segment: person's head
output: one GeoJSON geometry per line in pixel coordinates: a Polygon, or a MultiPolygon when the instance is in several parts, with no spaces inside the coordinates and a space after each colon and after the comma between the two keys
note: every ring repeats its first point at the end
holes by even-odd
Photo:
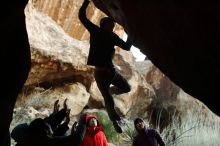
{"type": "Polygon", "coordinates": [[[29,127],[27,123],[23,123],[18,125],[12,130],[11,135],[11,137],[17,142],[21,142],[25,140],[25,139],[28,134],[28,129],[29,127]]]}
{"type": "Polygon", "coordinates": [[[140,118],[136,118],[134,121],[134,125],[137,131],[138,129],[138,131],[144,129],[146,125],[145,126],[144,120],[140,118]]]}
{"type": "Polygon", "coordinates": [[[52,136],[53,132],[50,126],[44,119],[38,118],[34,120],[30,123],[29,128],[30,133],[34,135],[45,136],[52,136]]]}
{"type": "Polygon", "coordinates": [[[87,126],[93,126],[94,127],[99,125],[99,122],[95,116],[87,116],[86,118],[87,122],[87,126]]]}
{"type": "Polygon", "coordinates": [[[113,19],[109,17],[105,17],[101,19],[100,22],[100,28],[101,28],[106,31],[113,31],[115,24],[113,19]]]}

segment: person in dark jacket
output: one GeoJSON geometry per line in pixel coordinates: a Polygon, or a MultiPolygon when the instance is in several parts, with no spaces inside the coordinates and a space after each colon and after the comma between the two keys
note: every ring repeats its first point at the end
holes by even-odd
{"type": "Polygon", "coordinates": [[[95,79],[98,87],[103,97],[104,97],[105,105],[107,111],[110,119],[113,123],[115,129],[118,133],[122,133],[122,130],[118,123],[120,123],[121,119],[117,113],[115,109],[115,104],[112,96],[109,91],[110,85],[113,84],[122,93],[130,92],[131,88],[126,79],[119,74],[114,67],[112,60],[115,53],[115,49],[114,46],[118,46],[123,49],[129,51],[131,46],[131,42],[128,38],[126,42],[125,42],[116,35],[113,31],[115,24],[113,19],[109,17],[105,17],[100,20],[100,27],[92,23],[86,16],[86,8],[88,7],[90,0],[84,0],[84,1],[79,11],[79,18],[82,23],[90,33],[90,47],[88,59],[87,64],[90,65],[95,66],[95,79]]]}
{"type": "Polygon", "coordinates": [[[44,119],[38,118],[32,121],[28,127],[27,129],[27,126],[23,124],[23,125],[16,128],[15,134],[12,134],[12,137],[18,142],[16,146],[77,146],[80,144],[84,137],[86,129],[86,115],[81,115],[80,120],[79,118],[79,123],[77,127],[75,132],[73,132],[68,136],[53,136],[53,132],[50,126],[44,119]],[[25,131],[21,131],[25,129],[26,133],[21,133],[25,131]]]}
{"type": "Polygon", "coordinates": [[[134,121],[134,125],[137,131],[137,135],[135,136],[133,140],[133,145],[131,146],[158,146],[158,143],[161,146],[165,146],[165,144],[159,133],[154,129],[152,129],[148,127],[147,126],[141,118],[136,118],[134,121]]]}

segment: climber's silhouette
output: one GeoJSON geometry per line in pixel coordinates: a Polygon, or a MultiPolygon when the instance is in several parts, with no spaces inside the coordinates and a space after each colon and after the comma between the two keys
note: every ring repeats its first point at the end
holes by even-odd
{"type": "Polygon", "coordinates": [[[121,121],[120,117],[115,110],[114,106],[115,106],[113,98],[109,92],[110,84],[112,84],[125,93],[125,92],[129,92],[131,90],[129,85],[125,79],[115,70],[112,60],[113,56],[115,52],[114,45],[118,46],[125,50],[129,51],[131,46],[131,41],[130,43],[129,39],[125,42],[121,39],[113,32],[112,32],[115,24],[114,23],[113,19],[106,17],[102,18],[100,22],[100,27],[99,27],[91,22],[86,16],[86,9],[88,6],[89,2],[88,0],[84,0],[84,1],[79,11],[79,18],[83,25],[87,28],[90,33],[90,48],[89,53],[88,60],[87,64],[90,65],[95,66],[95,79],[97,83],[97,85],[104,98],[106,108],[109,116],[117,132],[121,133],[122,131],[121,127],[118,125],[118,121],[121,121]]]}
{"type": "Polygon", "coordinates": [[[0,146],[10,146],[10,142],[9,127],[12,119],[13,111],[17,96],[19,92],[23,86],[27,78],[29,71],[31,62],[30,57],[30,49],[28,39],[25,22],[25,18],[24,9],[28,1],[28,0],[5,0],[1,2],[0,16],[1,14],[0,27],[0,51],[1,73],[1,86],[0,91],[1,95],[0,110],[0,146]]]}

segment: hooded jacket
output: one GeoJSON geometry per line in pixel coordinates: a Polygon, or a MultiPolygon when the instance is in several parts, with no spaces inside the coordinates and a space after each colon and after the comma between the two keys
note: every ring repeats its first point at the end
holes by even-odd
{"type": "MultiPolygon", "coordinates": [[[[145,124],[144,129],[139,130],[138,128],[137,130],[136,123],[135,123],[134,123],[138,134],[134,137],[133,141],[133,145],[131,146],[158,146],[158,143],[161,146],[165,146],[165,142],[164,144],[163,140],[160,135],[155,129],[147,128],[147,127],[145,124]]],[[[138,120],[144,122],[142,119],[138,118],[134,120],[136,121],[135,122],[138,120]]]]}
{"type": "Polygon", "coordinates": [[[96,117],[92,116],[87,116],[87,124],[85,136],[83,140],[80,145],[81,146],[108,146],[107,140],[104,133],[102,129],[102,127],[99,123],[98,119],[96,117]],[[94,127],[95,126],[89,126],[88,123],[90,119],[91,119],[94,118],[98,121],[97,122],[98,125],[94,127]]]}

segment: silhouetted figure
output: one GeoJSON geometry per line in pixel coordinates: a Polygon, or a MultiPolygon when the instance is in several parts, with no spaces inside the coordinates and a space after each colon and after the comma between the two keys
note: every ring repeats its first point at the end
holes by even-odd
{"type": "Polygon", "coordinates": [[[87,121],[85,137],[84,138],[80,145],[81,146],[108,146],[107,140],[102,128],[102,127],[99,122],[97,118],[94,116],[91,115],[86,117],[87,121]]]}
{"type": "MultiPolygon", "coordinates": [[[[65,99],[63,105],[63,107],[60,111],[59,109],[60,105],[59,104],[59,100],[56,100],[54,104],[54,109],[52,115],[51,113],[49,117],[44,118],[44,120],[50,127],[53,138],[55,136],[65,136],[67,131],[69,130],[69,126],[68,125],[70,121],[70,116],[69,118],[70,110],[67,105],[67,99],[65,99]]],[[[23,123],[18,125],[12,130],[11,135],[11,137],[17,142],[16,146],[19,146],[23,144],[29,133],[28,127],[30,126],[26,123],[23,123]]],[[[73,130],[76,131],[76,125],[74,122],[73,127],[74,125],[73,130]]]]}
{"type": "Polygon", "coordinates": [[[30,123],[30,125],[25,126],[25,124],[18,125],[14,130],[13,128],[12,135],[11,133],[13,140],[14,138],[17,143],[16,146],[78,146],[81,141],[83,140],[86,129],[86,115],[82,115],[79,120],[79,123],[77,127],[75,132],[72,132],[72,134],[68,136],[53,136],[53,132],[50,126],[44,119],[38,118],[34,120],[30,123]]]}
{"type": "Polygon", "coordinates": [[[24,145],[24,141],[28,138],[29,131],[28,127],[29,129],[29,125],[26,123],[21,123],[23,124],[19,124],[12,130],[11,135],[11,137],[15,140],[16,144],[15,146],[22,146],[24,145]]]}
{"type": "Polygon", "coordinates": [[[126,80],[126,79],[121,76],[115,69],[113,64],[112,59],[115,53],[115,49],[114,46],[118,46],[125,50],[130,50],[131,44],[130,40],[129,39],[125,42],[121,39],[113,32],[112,32],[115,24],[114,23],[113,19],[112,19],[108,17],[102,18],[100,22],[100,27],[99,27],[91,22],[86,16],[86,9],[88,6],[89,2],[88,0],[84,0],[83,4],[79,11],[79,18],[82,23],[87,29],[90,33],[90,48],[89,53],[88,60],[87,64],[90,65],[95,66],[95,79],[98,87],[104,98],[105,104],[106,109],[111,120],[117,132],[122,133],[122,130],[118,123],[121,119],[119,115],[117,113],[115,109],[115,106],[113,98],[109,91],[110,85],[112,84],[118,88],[121,92],[125,93],[131,91],[130,86],[126,80]]]}
{"type": "Polygon", "coordinates": [[[26,29],[25,18],[24,10],[28,0],[4,0],[1,2],[0,15],[1,16],[0,23],[0,51],[1,73],[1,86],[0,90],[1,94],[0,109],[0,146],[10,146],[10,138],[9,129],[12,118],[13,113],[13,109],[16,101],[17,96],[22,88],[28,76],[31,64],[30,54],[30,50],[27,33],[26,29]]]}
{"type": "Polygon", "coordinates": [[[147,126],[141,118],[136,118],[134,121],[134,125],[137,131],[137,135],[134,137],[132,146],[158,146],[158,143],[161,146],[165,146],[165,142],[164,144],[163,140],[158,132],[154,129],[152,129],[148,127],[147,126]]]}

